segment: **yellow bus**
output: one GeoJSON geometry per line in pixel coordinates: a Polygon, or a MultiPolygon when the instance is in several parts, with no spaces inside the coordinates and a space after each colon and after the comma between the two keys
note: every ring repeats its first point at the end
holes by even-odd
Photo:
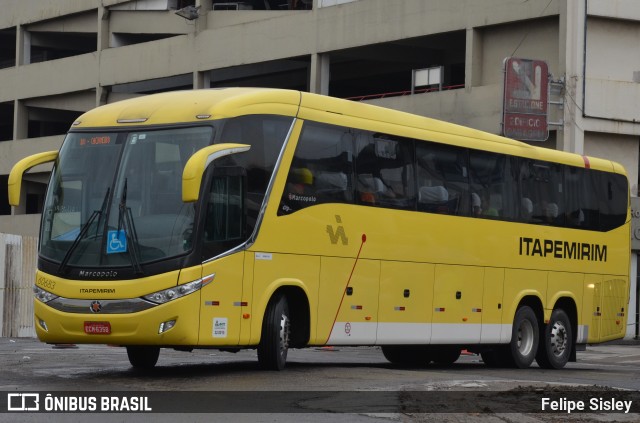
{"type": "Polygon", "coordinates": [[[154,367],[161,348],[257,349],[259,364],[267,369],[284,369],[288,349],[328,345],[379,346],[389,362],[407,365],[455,363],[463,349],[480,354],[487,365],[526,368],[535,360],[542,368],[562,368],[585,345],[624,337],[629,293],[630,251],[629,187],[623,167],[611,161],[540,148],[468,128],[397,111],[319,95],[288,90],[235,88],[156,94],[105,105],[83,114],[72,126],[59,152],[43,152],[16,163],[9,177],[10,204],[19,204],[22,174],[37,164],[55,161],[42,214],[34,305],[36,334],[44,342],[125,345],[132,367],[154,367]]]}

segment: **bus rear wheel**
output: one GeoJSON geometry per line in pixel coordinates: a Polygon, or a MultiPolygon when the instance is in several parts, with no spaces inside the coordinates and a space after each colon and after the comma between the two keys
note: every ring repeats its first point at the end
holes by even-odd
{"type": "Polygon", "coordinates": [[[285,366],[288,352],[290,337],[291,326],[289,310],[287,299],[284,295],[280,294],[270,300],[263,322],[261,340],[258,346],[258,358],[260,366],[265,369],[272,370],[283,370],[285,366]]]}
{"type": "Polygon", "coordinates": [[[505,358],[509,351],[504,348],[500,346],[495,349],[490,350],[482,351],[480,355],[485,365],[491,368],[499,368],[503,367],[508,364],[509,360],[505,358]]]}
{"type": "Polygon", "coordinates": [[[571,323],[569,318],[565,311],[561,309],[555,309],[552,313],[549,323],[544,327],[543,338],[540,343],[536,357],[536,361],[540,367],[548,369],[559,369],[564,367],[569,360],[573,344],[573,336],[571,323]]]}
{"type": "Polygon", "coordinates": [[[159,347],[147,346],[127,346],[126,348],[129,361],[132,366],[137,369],[150,369],[154,367],[158,361],[160,349],[159,347]]]}
{"type": "Polygon", "coordinates": [[[507,357],[510,365],[517,368],[528,368],[533,361],[538,350],[539,338],[539,329],[537,317],[534,311],[528,306],[521,306],[517,311],[515,315],[512,330],[512,337],[509,346],[510,353],[507,357]]]}
{"type": "Polygon", "coordinates": [[[427,346],[417,345],[383,345],[381,348],[384,356],[389,362],[397,365],[408,366],[427,366],[431,361],[430,353],[427,346]]]}

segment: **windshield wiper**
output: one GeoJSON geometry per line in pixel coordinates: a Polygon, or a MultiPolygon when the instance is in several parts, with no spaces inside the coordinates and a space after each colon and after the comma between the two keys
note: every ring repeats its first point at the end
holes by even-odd
{"type": "Polygon", "coordinates": [[[139,241],[133,220],[131,209],[127,205],[127,178],[125,178],[123,190],[119,207],[117,234],[119,234],[121,229],[124,228],[127,241],[130,247],[126,249],[128,250],[134,272],[138,274],[144,274],[144,273],[140,264],[139,254],[138,256],[139,241]]]}
{"type": "MultiPolygon", "coordinates": [[[[88,232],[91,225],[95,220],[98,216],[103,217],[108,200],[109,195],[110,191],[110,187],[108,187],[104,197],[103,202],[99,210],[94,210],[74,240],[72,244],[67,251],[64,257],[59,266],[58,271],[60,273],[66,273],[67,269],[67,265],[74,252],[80,243],[84,238],[88,232]]],[[[99,224],[99,219],[96,228],[96,236],[97,236],[99,224]]]]}

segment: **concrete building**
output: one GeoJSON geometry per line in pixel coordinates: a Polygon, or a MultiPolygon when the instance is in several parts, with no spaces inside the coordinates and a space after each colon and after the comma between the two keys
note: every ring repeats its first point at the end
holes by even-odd
{"type": "MultiPolygon", "coordinates": [[[[623,164],[629,173],[633,196],[637,196],[640,140],[640,1],[634,0],[248,0],[237,2],[210,0],[4,0],[0,17],[0,232],[36,236],[49,167],[38,167],[28,174],[21,207],[12,209],[7,203],[6,182],[11,166],[25,155],[59,148],[67,128],[80,113],[96,106],[139,95],[170,90],[233,86],[260,86],[299,89],[376,104],[454,122],[495,133],[501,133],[504,58],[515,57],[547,61],[552,80],[549,136],[542,146],[615,160],[623,164]],[[442,78],[436,89],[412,91],[412,70],[441,67],[442,78]],[[184,7],[184,18],[174,13],[184,7]]],[[[632,271],[635,275],[638,263],[634,254],[632,271]]],[[[632,299],[631,310],[636,310],[637,293],[632,299]]]]}

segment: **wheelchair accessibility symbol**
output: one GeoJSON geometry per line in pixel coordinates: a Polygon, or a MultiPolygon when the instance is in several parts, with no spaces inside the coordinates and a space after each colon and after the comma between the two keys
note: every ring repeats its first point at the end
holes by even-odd
{"type": "Polygon", "coordinates": [[[118,230],[112,230],[108,231],[107,251],[107,255],[108,254],[127,252],[127,244],[126,233],[124,229],[118,230]]]}

